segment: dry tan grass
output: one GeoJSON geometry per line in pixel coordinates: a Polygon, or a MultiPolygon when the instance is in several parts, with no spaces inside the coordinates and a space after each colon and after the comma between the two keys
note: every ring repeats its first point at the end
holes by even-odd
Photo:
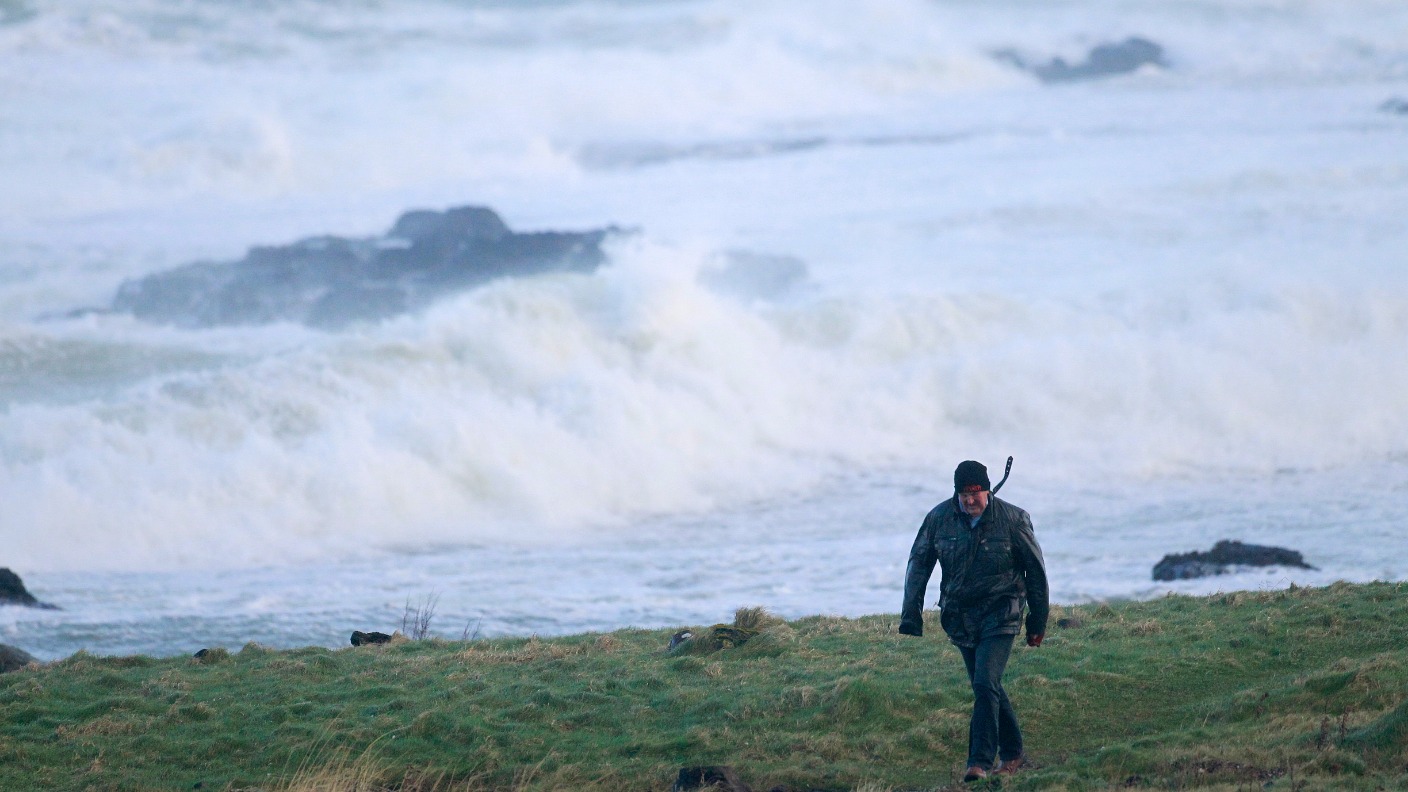
{"type": "MultiPolygon", "coordinates": [[[[455,655],[459,660],[477,664],[493,664],[524,663],[547,659],[557,659],[586,654],[590,648],[581,644],[568,645],[545,642],[533,637],[518,647],[506,650],[483,646],[471,646],[455,655]]],[[[611,651],[614,646],[613,639],[605,643],[597,642],[594,647],[603,651],[611,651]]]]}
{"type": "Polygon", "coordinates": [[[1158,634],[1163,632],[1163,626],[1157,619],[1149,619],[1131,624],[1129,628],[1131,633],[1135,635],[1146,636],[1158,634]]]}
{"type": "Polygon", "coordinates": [[[442,774],[426,773],[411,771],[398,777],[387,769],[376,757],[372,749],[351,760],[345,752],[335,752],[330,759],[319,765],[305,764],[287,782],[274,788],[274,792],[479,792],[482,788],[475,781],[448,783],[442,774]]]}
{"type": "Polygon", "coordinates": [[[735,611],[733,626],[744,630],[761,631],[773,626],[784,624],[784,620],[772,614],[763,607],[741,607],[735,611]]]}

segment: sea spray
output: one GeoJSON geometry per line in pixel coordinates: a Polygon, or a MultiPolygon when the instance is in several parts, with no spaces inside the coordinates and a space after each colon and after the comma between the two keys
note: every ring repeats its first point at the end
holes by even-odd
{"type": "Polygon", "coordinates": [[[193,563],[278,563],[394,542],[478,540],[529,522],[559,530],[656,513],[702,511],[809,487],[845,469],[922,465],[940,452],[1006,438],[1013,452],[1061,460],[1059,469],[1027,473],[1050,483],[1087,476],[1142,480],[1211,466],[1245,475],[1286,466],[1332,466],[1392,455],[1407,428],[1394,396],[1408,386],[1407,375],[1380,366],[1408,326],[1408,305],[1365,294],[1251,290],[1232,299],[1190,295],[1107,309],[1088,301],[938,293],[748,301],[703,287],[697,275],[710,259],[700,252],[636,240],[617,247],[615,264],[597,275],[563,275],[494,284],[410,316],[335,335],[288,330],[287,346],[252,355],[197,354],[203,334],[189,333],[184,367],[133,356],[102,393],[57,404],[17,399],[0,434],[8,518],[33,529],[11,543],[11,564],[97,564],[125,567],[193,563]],[[1378,383],[1346,392],[1337,382],[1378,383]],[[1324,374],[1287,389],[1309,370],[1324,374]]]}

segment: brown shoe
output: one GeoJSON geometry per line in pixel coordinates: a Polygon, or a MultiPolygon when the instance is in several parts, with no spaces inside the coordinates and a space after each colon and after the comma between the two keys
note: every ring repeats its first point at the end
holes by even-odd
{"type": "Polygon", "coordinates": [[[967,769],[963,778],[963,782],[973,782],[985,779],[989,774],[982,766],[970,766],[967,769]]]}
{"type": "Polygon", "coordinates": [[[1015,775],[1025,764],[1025,759],[1022,755],[1016,758],[1002,761],[996,772],[1001,775],[1015,775]]]}

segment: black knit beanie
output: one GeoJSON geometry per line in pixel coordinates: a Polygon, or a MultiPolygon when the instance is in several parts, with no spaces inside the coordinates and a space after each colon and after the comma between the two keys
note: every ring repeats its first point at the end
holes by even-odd
{"type": "Polygon", "coordinates": [[[954,473],[954,480],[955,492],[974,491],[988,491],[991,487],[986,467],[977,461],[967,460],[958,465],[954,473]]]}

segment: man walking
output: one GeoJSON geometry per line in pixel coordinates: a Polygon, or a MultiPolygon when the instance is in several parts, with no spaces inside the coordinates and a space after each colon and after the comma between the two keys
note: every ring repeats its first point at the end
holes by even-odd
{"type": "Polygon", "coordinates": [[[965,782],[987,778],[996,756],[1002,759],[996,773],[1015,773],[1023,761],[1023,743],[1018,721],[1001,681],[1016,635],[1020,632],[1024,604],[1030,609],[1026,619],[1027,645],[1037,648],[1042,642],[1049,610],[1048,589],[1043,558],[1028,513],[994,496],[985,466],[972,460],[961,462],[954,473],[955,496],[933,508],[923,521],[909,556],[899,632],[907,635],[922,636],[924,594],[936,562],[941,566],[940,600],[941,624],[950,641],[960,649],[974,694],[965,782]]]}

